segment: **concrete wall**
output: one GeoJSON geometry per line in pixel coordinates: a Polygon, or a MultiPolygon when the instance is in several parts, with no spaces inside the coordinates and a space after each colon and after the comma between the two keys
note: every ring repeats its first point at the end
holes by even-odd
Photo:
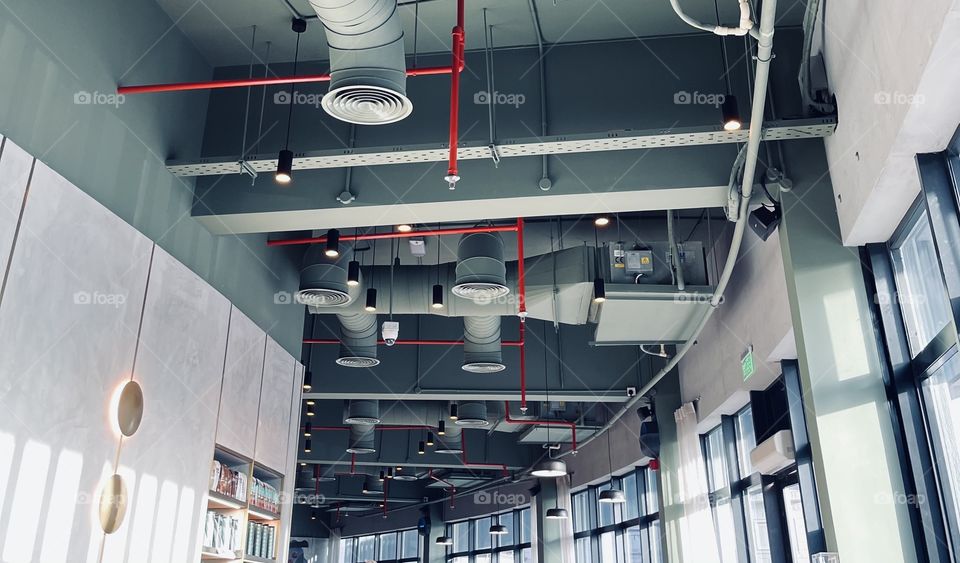
{"type": "Polygon", "coordinates": [[[956,93],[960,87],[960,70],[955,63],[960,53],[960,3],[955,0],[928,0],[919,4],[894,0],[855,0],[825,3],[825,54],[830,85],[837,98],[840,124],[835,135],[825,142],[844,244],[851,245],[886,241],[919,192],[919,184],[913,160],[915,153],[943,151],[960,120],[960,105],[956,104],[956,93]]]}
{"type": "Polygon", "coordinates": [[[164,250],[10,140],[4,138],[0,158],[1,223],[15,228],[5,229],[0,254],[0,411],[6,414],[0,422],[0,548],[4,562],[187,561],[198,559],[215,438],[230,433],[236,446],[281,473],[293,474],[294,458],[288,454],[293,403],[290,398],[299,385],[299,364],[262,331],[250,338],[257,344],[246,348],[227,347],[233,315],[242,318],[229,300],[164,250]],[[143,388],[145,404],[141,426],[132,437],[120,439],[110,408],[117,387],[131,378],[143,388]],[[97,515],[100,485],[114,472],[124,477],[129,497],[126,516],[116,533],[104,537],[97,515]],[[237,373],[255,382],[272,381],[283,401],[254,401],[264,408],[250,410],[234,401],[221,402],[224,372],[232,374],[227,386],[237,385],[237,373]],[[261,357],[264,344],[283,360],[245,371],[249,354],[261,357]],[[236,424],[250,425],[255,432],[230,432],[236,424]],[[224,417],[219,429],[219,413],[243,408],[224,417]]]}
{"type": "Polygon", "coordinates": [[[203,92],[115,97],[115,85],[209,78],[212,71],[157,4],[148,0],[118,3],[105,0],[37,2],[29,0],[11,0],[0,7],[0,66],[5,70],[0,77],[0,132],[39,158],[218,289],[289,351],[299,354],[300,307],[276,307],[272,294],[296,280],[296,266],[285,252],[265,249],[262,237],[216,237],[189,218],[191,206],[203,204],[194,200],[193,181],[176,178],[164,169],[166,158],[199,152],[208,95],[203,92]]]}

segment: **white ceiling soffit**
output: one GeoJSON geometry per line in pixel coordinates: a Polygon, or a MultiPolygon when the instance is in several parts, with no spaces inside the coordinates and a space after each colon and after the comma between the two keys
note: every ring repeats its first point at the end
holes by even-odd
{"type": "MultiPolygon", "coordinates": [[[[494,147],[499,158],[610,151],[740,143],[747,142],[748,128],[746,124],[740,131],[726,131],[719,126],[647,130],[626,130],[587,134],[523,138],[503,140],[494,147]]],[[[309,151],[295,154],[293,168],[297,170],[441,162],[448,160],[448,145],[444,143],[437,144],[309,151]]],[[[836,118],[812,118],[769,122],[765,127],[763,139],[769,141],[828,137],[836,128],[836,118]]],[[[166,168],[176,176],[187,177],[240,173],[239,156],[201,158],[197,160],[169,160],[166,168]]],[[[458,150],[458,160],[490,159],[493,155],[491,147],[483,141],[462,142],[458,150]]],[[[251,155],[246,163],[258,172],[273,172],[277,165],[276,152],[268,155],[251,155]]]]}
{"type": "Polygon", "coordinates": [[[606,300],[599,308],[594,344],[605,345],[680,343],[688,340],[699,321],[705,313],[713,293],[713,287],[687,287],[683,293],[671,286],[657,286],[606,284],[606,300]]]}

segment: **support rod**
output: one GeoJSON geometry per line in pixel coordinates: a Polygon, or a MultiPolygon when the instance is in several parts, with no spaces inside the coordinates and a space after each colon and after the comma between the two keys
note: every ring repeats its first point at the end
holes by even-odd
{"type": "MultiPolygon", "coordinates": [[[[440,229],[426,229],[414,230],[407,232],[369,233],[348,237],[351,241],[409,238],[428,236],[459,235],[475,233],[504,232],[514,232],[518,229],[517,225],[440,229]]],[[[304,238],[271,240],[267,242],[267,246],[282,246],[312,244],[322,244],[326,242],[326,236],[304,238]]]]}
{"type": "MultiPolygon", "coordinates": [[[[422,340],[396,340],[394,345],[426,345],[449,346],[460,346],[464,345],[464,340],[422,340]]],[[[337,339],[314,339],[308,338],[303,340],[303,344],[338,345],[342,342],[337,339]]],[[[523,347],[523,341],[502,341],[500,346],[511,347],[523,347]]],[[[378,340],[378,344],[382,345],[386,344],[384,340],[378,340]]]]}

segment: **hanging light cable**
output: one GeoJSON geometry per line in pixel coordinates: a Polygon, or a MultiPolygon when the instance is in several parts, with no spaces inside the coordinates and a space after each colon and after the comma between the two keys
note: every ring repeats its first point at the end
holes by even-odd
{"type": "MultiPolygon", "coordinates": [[[[377,308],[377,291],[374,285],[375,277],[377,241],[373,238],[372,245],[372,260],[370,268],[370,286],[367,290],[366,294],[365,311],[370,312],[376,312],[377,308]]],[[[378,228],[374,227],[373,232],[374,236],[378,228]]]]}
{"type": "MultiPolygon", "coordinates": [[[[437,235],[437,280],[432,289],[432,307],[435,309],[441,309],[444,305],[444,286],[440,283],[441,263],[441,236],[437,235]]],[[[438,230],[440,229],[440,225],[438,223],[438,230]]]]}
{"type": "MultiPolygon", "coordinates": [[[[565,462],[560,459],[554,459],[550,457],[551,446],[550,437],[551,424],[546,424],[547,459],[538,463],[531,472],[532,475],[539,477],[551,477],[555,478],[567,475],[567,468],[565,462]]],[[[545,361],[544,371],[545,397],[548,409],[550,409],[549,384],[549,375],[547,369],[547,364],[545,361]]],[[[544,335],[543,342],[546,342],[546,327],[544,324],[544,335]]],[[[544,347],[546,356],[547,351],[545,345],[544,347]]]]}
{"type": "MultiPolygon", "coordinates": [[[[729,66],[725,40],[724,36],[718,36],[720,41],[722,60],[722,67],[726,88],[726,92],[721,103],[722,124],[725,131],[735,131],[741,129],[742,123],[736,98],[732,92],[731,82],[729,74],[729,66]]],[[[720,18],[718,1],[714,0],[718,27],[720,24],[720,18]]]]}
{"type": "MultiPolygon", "coordinates": [[[[287,184],[291,182],[292,178],[293,152],[289,150],[289,145],[292,123],[293,109],[296,97],[296,87],[291,87],[290,97],[288,107],[288,120],[284,148],[279,152],[278,159],[278,164],[275,176],[275,182],[282,184],[287,184]]],[[[306,29],[306,21],[295,17],[292,22],[292,29],[297,35],[293,68],[293,75],[296,76],[297,70],[300,40],[300,36],[306,29]]]]}
{"type": "Polygon", "coordinates": [[[611,478],[610,488],[601,492],[598,498],[598,502],[602,503],[617,504],[626,503],[626,497],[622,490],[613,486],[612,463],[612,453],[610,437],[611,432],[606,432],[607,436],[608,462],[608,466],[611,478]]]}

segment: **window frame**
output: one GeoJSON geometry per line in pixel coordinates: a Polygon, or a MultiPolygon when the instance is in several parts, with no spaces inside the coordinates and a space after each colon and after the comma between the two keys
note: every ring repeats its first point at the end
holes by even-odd
{"type": "Polygon", "coordinates": [[[529,539],[523,542],[523,515],[530,512],[530,505],[520,507],[497,511],[475,517],[448,522],[445,526],[445,534],[452,538],[453,526],[466,523],[467,527],[468,545],[466,550],[453,551],[454,546],[446,546],[444,558],[448,562],[463,557],[470,561],[475,561],[478,555],[489,555],[492,563],[498,563],[501,553],[512,552],[514,563],[523,563],[523,552],[530,549],[532,545],[529,539]],[[499,523],[504,524],[502,516],[509,513],[512,515],[510,523],[511,535],[514,540],[511,545],[500,545],[500,537],[491,537],[490,547],[476,548],[476,535],[479,531],[476,524],[486,519],[488,528],[494,517],[500,517],[499,523]]]}

